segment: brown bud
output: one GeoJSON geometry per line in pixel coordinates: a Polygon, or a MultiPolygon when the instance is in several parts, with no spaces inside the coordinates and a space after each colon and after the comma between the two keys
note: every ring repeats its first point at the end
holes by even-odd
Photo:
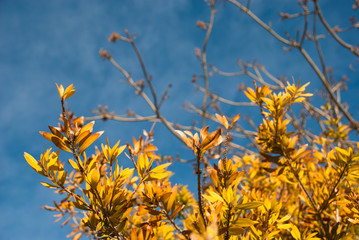
{"type": "Polygon", "coordinates": [[[206,24],[202,21],[200,20],[198,20],[196,24],[196,26],[202,29],[202,30],[206,30],[207,28],[206,24]]]}
{"type": "Polygon", "coordinates": [[[115,42],[120,39],[120,37],[118,33],[114,32],[113,32],[108,39],[109,42],[115,42]]]}
{"type": "Polygon", "coordinates": [[[110,53],[107,51],[103,49],[100,49],[99,52],[100,56],[104,59],[110,59],[111,57],[111,53],[110,53]]]}
{"type": "Polygon", "coordinates": [[[333,31],[336,32],[340,32],[341,30],[338,25],[337,25],[333,27],[333,31]]]}

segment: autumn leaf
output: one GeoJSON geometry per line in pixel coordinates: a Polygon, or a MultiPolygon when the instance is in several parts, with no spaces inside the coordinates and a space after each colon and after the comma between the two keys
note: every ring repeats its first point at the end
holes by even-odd
{"type": "Polygon", "coordinates": [[[103,134],[103,131],[99,131],[101,132],[98,132],[92,135],[87,138],[86,139],[81,145],[78,151],[78,152],[80,155],[95,141],[103,134]]]}
{"type": "Polygon", "coordinates": [[[28,163],[35,171],[39,173],[42,172],[42,168],[41,168],[36,160],[29,154],[25,152],[24,155],[25,158],[28,163]]]}

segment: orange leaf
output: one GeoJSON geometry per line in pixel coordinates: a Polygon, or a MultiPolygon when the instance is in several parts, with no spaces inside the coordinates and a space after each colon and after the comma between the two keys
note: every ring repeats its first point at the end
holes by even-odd
{"type": "Polygon", "coordinates": [[[84,142],[91,134],[91,132],[89,131],[85,131],[87,132],[84,132],[80,134],[77,137],[76,135],[75,142],[74,141],[75,145],[79,144],[80,147],[83,144],[80,142],[84,142]]]}
{"type": "Polygon", "coordinates": [[[168,202],[166,208],[167,212],[169,212],[172,207],[177,195],[177,184],[172,188],[171,193],[172,191],[170,198],[169,197],[168,202]]]}
{"type": "Polygon", "coordinates": [[[79,233],[72,238],[72,240],[79,240],[83,234],[81,232],[79,233]]]}
{"type": "Polygon", "coordinates": [[[101,132],[98,132],[88,137],[81,146],[79,150],[79,154],[81,155],[87,148],[103,134],[103,131],[99,131],[101,132]]]}
{"type": "Polygon", "coordinates": [[[49,125],[50,126],[48,126],[51,132],[55,135],[60,138],[63,138],[63,136],[61,132],[56,128],[49,125]]]}
{"type": "Polygon", "coordinates": [[[220,116],[219,114],[215,114],[216,118],[221,122],[224,127],[228,130],[228,121],[226,117],[224,116],[220,116]]]}
{"type": "Polygon", "coordinates": [[[90,131],[92,134],[94,123],[95,125],[95,121],[91,121],[91,122],[83,126],[78,134],[79,135],[80,135],[85,132],[88,131],[90,131]]]}
{"type": "Polygon", "coordinates": [[[239,119],[241,115],[242,114],[237,114],[233,119],[233,120],[229,128],[231,129],[233,126],[239,119]]]}
{"type": "Polygon", "coordinates": [[[61,139],[58,137],[54,135],[51,138],[51,140],[56,146],[62,150],[69,152],[72,152],[63,140],[64,139],[61,139]]]}
{"type": "Polygon", "coordinates": [[[203,151],[209,149],[218,145],[223,141],[221,140],[223,140],[221,136],[222,132],[222,130],[220,127],[218,130],[211,133],[203,140],[200,147],[203,151]]]}
{"type": "Polygon", "coordinates": [[[209,126],[205,126],[207,127],[201,129],[200,134],[200,136],[202,140],[206,138],[208,134],[208,132],[209,126]]]}
{"type": "Polygon", "coordinates": [[[64,100],[72,96],[75,92],[74,87],[73,89],[73,84],[72,84],[66,88],[64,92],[63,99],[64,100]]]}
{"type": "Polygon", "coordinates": [[[44,182],[40,182],[42,185],[46,187],[52,189],[56,189],[60,187],[44,182]]]}
{"type": "Polygon", "coordinates": [[[45,138],[50,141],[51,141],[51,138],[56,135],[53,135],[53,134],[41,131],[39,133],[45,138]]]}

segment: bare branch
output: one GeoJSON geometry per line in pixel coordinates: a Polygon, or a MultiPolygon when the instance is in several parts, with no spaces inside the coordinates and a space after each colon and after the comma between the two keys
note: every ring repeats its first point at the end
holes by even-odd
{"type": "Polygon", "coordinates": [[[202,118],[202,127],[206,126],[205,125],[205,116],[204,116],[207,110],[207,101],[209,94],[209,81],[208,77],[207,60],[207,55],[206,51],[207,45],[213,26],[214,20],[214,16],[216,12],[215,7],[215,2],[211,1],[210,5],[211,9],[210,22],[208,25],[208,27],[203,45],[202,50],[201,64],[203,69],[205,90],[203,99],[202,108],[204,114],[202,118]]]}
{"type": "Polygon", "coordinates": [[[351,127],[357,131],[359,131],[359,124],[352,116],[343,106],[338,100],[333,92],[329,83],[325,78],[323,74],[319,69],[305,49],[301,47],[299,43],[293,41],[289,41],[285,39],[280,36],[270,27],[262,21],[254,14],[250,10],[246,8],[240,3],[235,0],[227,0],[238,7],[249,16],[270,33],[277,39],[288,46],[297,48],[315,72],[324,86],[327,92],[334,103],[338,108],[344,115],[350,123],[351,127]]]}
{"type": "Polygon", "coordinates": [[[318,0],[314,0],[313,2],[314,2],[317,14],[319,17],[322,23],[327,30],[334,39],[341,45],[352,52],[355,55],[359,57],[359,48],[347,43],[339,37],[333,29],[334,28],[331,28],[324,18],[324,17],[318,3],[318,0]]]}

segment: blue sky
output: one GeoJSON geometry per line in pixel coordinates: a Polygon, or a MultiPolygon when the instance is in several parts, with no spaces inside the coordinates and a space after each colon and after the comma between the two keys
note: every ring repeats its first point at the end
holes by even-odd
{"type": "MultiPolygon", "coordinates": [[[[162,93],[168,84],[172,84],[169,98],[162,107],[162,112],[169,120],[189,125],[193,117],[182,109],[186,101],[201,104],[202,97],[190,83],[193,74],[202,74],[200,64],[194,55],[194,48],[202,46],[205,32],[196,27],[197,20],[209,21],[209,9],[202,0],[134,1],[66,0],[60,1],[50,0],[0,0],[0,101],[1,105],[0,122],[0,159],[2,170],[0,177],[0,239],[50,239],[64,239],[69,230],[55,223],[51,213],[39,209],[46,204],[51,205],[55,195],[38,183],[44,179],[36,175],[23,158],[24,150],[38,158],[43,149],[52,146],[37,133],[41,130],[47,131],[47,125],[56,125],[61,110],[55,83],[66,85],[74,83],[77,93],[69,100],[69,108],[79,115],[91,116],[90,110],[97,108],[98,104],[108,105],[110,110],[123,115],[130,109],[141,115],[151,114],[143,100],[136,96],[131,88],[124,83],[124,77],[108,62],[102,60],[98,54],[100,47],[109,50],[117,61],[136,79],[143,78],[138,62],[130,46],[125,43],[108,43],[107,39],[113,31],[123,34],[124,27],[137,36],[136,42],[141,52],[149,72],[153,77],[153,84],[158,93],[162,93]]],[[[240,58],[246,61],[258,61],[274,74],[312,82],[308,90],[313,92],[322,86],[297,51],[283,52],[279,43],[231,4],[218,4],[213,33],[208,45],[208,61],[225,71],[239,71],[236,61],[240,58]]],[[[328,35],[321,43],[329,65],[335,69],[334,75],[338,78],[344,74],[350,78],[349,89],[341,98],[349,103],[351,112],[358,120],[358,72],[349,71],[349,63],[359,71],[358,60],[338,46],[328,35]]],[[[271,7],[263,0],[251,0],[251,6],[254,12],[268,22],[283,35],[286,30],[292,34],[296,32],[295,20],[284,22],[279,20],[278,11],[285,9],[291,13],[298,11],[296,1],[272,1],[271,7]]],[[[124,143],[141,134],[143,129],[150,129],[150,123],[96,122],[95,129],[106,131],[97,144],[104,141],[107,136],[112,144],[119,139],[124,143]]],[[[332,25],[349,26],[348,17],[359,13],[351,9],[352,1],[323,1],[323,10],[332,25]]],[[[211,89],[227,98],[239,101],[245,99],[243,94],[238,92],[236,85],[242,82],[251,82],[249,78],[240,77],[229,79],[214,75],[210,83],[211,89]]],[[[183,158],[191,158],[191,153],[161,126],[157,124],[155,140],[162,154],[173,155],[180,153],[183,158]]],[[[190,165],[174,164],[171,170],[176,172],[172,181],[190,185],[194,182],[190,165]]],[[[359,35],[357,31],[350,34],[343,34],[343,38],[350,43],[358,43],[359,35]]],[[[232,117],[243,109],[223,106],[226,113],[232,117]]],[[[123,157],[124,165],[128,164],[123,157]]]]}

